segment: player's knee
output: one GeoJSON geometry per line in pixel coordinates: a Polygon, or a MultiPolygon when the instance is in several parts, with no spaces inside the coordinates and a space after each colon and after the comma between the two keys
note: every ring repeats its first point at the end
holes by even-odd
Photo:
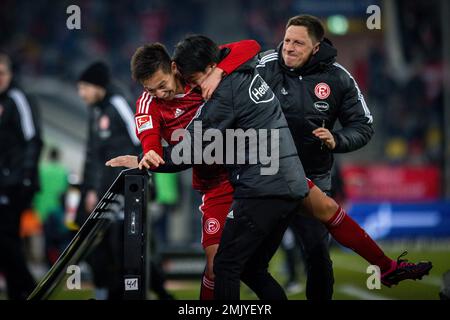
{"type": "Polygon", "coordinates": [[[333,217],[336,212],[339,208],[339,206],[333,198],[326,196],[328,197],[324,197],[323,204],[322,202],[321,209],[320,220],[324,222],[326,222],[333,217]]]}
{"type": "Polygon", "coordinates": [[[331,213],[333,216],[339,208],[339,206],[335,200],[330,197],[325,197],[327,198],[326,205],[326,209],[327,213],[331,213]]]}

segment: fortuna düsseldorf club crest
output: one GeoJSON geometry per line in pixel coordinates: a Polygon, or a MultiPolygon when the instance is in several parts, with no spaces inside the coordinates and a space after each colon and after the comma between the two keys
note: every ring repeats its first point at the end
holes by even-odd
{"type": "Polygon", "coordinates": [[[314,91],[315,91],[315,95],[320,99],[323,100],[329,97],[331,90],[328,84],[322,82],[316,85],[314,91]]]}
{"type": "Polygon", "coordinates": [[[205,223],[204,225],[205,231],[208,234],[213,234],[217,232],[220,228],[220,224],[218,220],[214,218],[208,218],[205,223]]]}

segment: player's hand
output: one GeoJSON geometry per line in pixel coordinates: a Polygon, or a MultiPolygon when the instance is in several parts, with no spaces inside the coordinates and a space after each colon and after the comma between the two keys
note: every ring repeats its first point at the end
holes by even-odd
{"type": "Polygon", "coordinates": [[[137,168],[139,164],[138,162],[138,158],[137,156],[127,155],[122,155],[124,156],[119,156],[109,160],[105,163],[106,166],[115,167],[116,167],[137,168]]]}
{"type": "Polygon", "coordinates": [[[314,130],[312,133],[318,138],[331,150],[332,150],[336,147],[336,143],[334,138],[332,134],[327,128],[322,128],[322,127],[314,130]]]}
{"type": "Polygon", "coordinates": [[[85,198],[85,209],[88,214],[92,212],[95,208],[98,202],[98,199],[97,194],[95,191],[91,190],[92,191],[88,191],[85,198]]]}
{"type": "Polygon", "coordinates": [[[151,150],[145,154],[139,164],[139,169],[143,170],[141,169],[145,168],[150,169],[151,166],[157,167],[161,164],[165,164],[164,160],[160,157],[158,153],[153,150],[151,150]]]}
{"type": "Polygon", "coordinates": [[[222,79],[223,74],[223,70],[217,67],[216,66],[200,85],[202,91],[202,95],[203,99],[208,100],[210,99],[222,79]]]}

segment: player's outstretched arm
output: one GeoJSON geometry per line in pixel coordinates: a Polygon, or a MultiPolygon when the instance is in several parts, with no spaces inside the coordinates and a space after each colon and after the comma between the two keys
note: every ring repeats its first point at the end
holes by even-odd
{"type": "Polygon", "coordinates": [[[137,168],[139,164],[138,161],[138,156],[128,155],[123,155],[111,159],[106,162],[105,165],[107,165],[105,166],[116,167],[137,168]]]}

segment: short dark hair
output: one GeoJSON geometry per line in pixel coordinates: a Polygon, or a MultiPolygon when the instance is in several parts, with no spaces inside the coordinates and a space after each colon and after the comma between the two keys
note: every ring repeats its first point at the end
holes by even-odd
{"type": "Polygon", "coordinates": [[[209,64],[220,62],[220,50],[216,43],[208,37],[200,35],[192,35],[187,37],[176,45],[173,59],[175,62],[182,76],[186,78],[197,72],[203,72],[209,64]]]}
{"type": "Polygon", "coordinates": [[[168,73],[171,71],[171,59],[164,45],[160,43],[155,43],[151,44],[147,44],[138,48],[134,54],[131,60],[131,70],[132,78],[136,81],[141,83],[149,78],[156,72],[161,69],[163,72],[168,73]]]}
{"type": "Polygon", "coordinates": [[[289,19],[286,26],[286,29],[292,26],[302,26],[306,28],[308,33],[309,37],[318,42],[322,41],[325,35],[325,31],[322,23],[317,17],[309,15],[299,15],[289,19]]]}
{"type": "Polygon", "coordinates": [[[7,54],[3,53],[0,53],[0,64],[2,64],[6,65],[10,72],[11,70],[12,72],[12,62],[10,58],[7,54]]]}

